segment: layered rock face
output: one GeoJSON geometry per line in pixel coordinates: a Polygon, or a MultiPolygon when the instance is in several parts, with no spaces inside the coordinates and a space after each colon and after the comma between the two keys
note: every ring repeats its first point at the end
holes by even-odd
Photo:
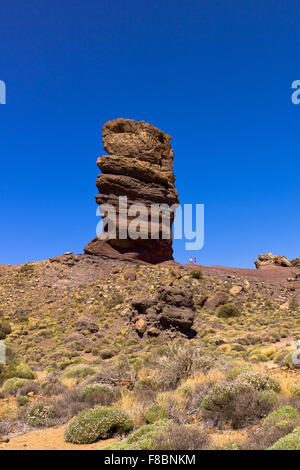
{"type": "Polygon", "coordinates": [[[166,204],[170,206],[178,203],[178,194],[174,185],[175,179],[173,172],[173,153],[170,143],[171,137],[154,126],[143,121],[139,122],[129,119],[120,118],[107,122],[103,127],[102,133],[104,150],[109,154],[98,158],[97,165],[103,173],[98,176],[96,184],[99,192],[96,196],[96,202],[100,207],[107,203],[114,207],[117,215],[116,224],[116,236],[105,240],[97,237],[85,247],[85,253],[127,260],[133,259],[156,263],[172,259],[172,233],[171,228],[175,215],[171,211],[169,220],[162,219],[160,210],[153,207],[153,204],[166,204]],[[130,224],[139,214],[134,215],[129,211],[133,204],[143,204],[147,211],[141,216],[142,222],[138,229],[140,234],[138,239],[132,239],[128,234],[128,228],[130,224]],[[162,235],[164,224],[168,225],[171,236],[167,239],[163,239],[162,235]],[[119,196],[123,196],[123,204],[121,207],[119,196]],[[150,227],[150,212],[152,207],[152,222],[150,227]],[[124,237],[124,224],[127,235],[124,237]],[[124,206],[124,195],[127,199],[124,206]]]}

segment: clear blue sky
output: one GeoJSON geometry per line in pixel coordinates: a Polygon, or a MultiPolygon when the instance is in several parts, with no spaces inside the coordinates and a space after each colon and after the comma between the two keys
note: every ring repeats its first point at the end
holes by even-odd
{"type": "MultiPolygon", "coordinates": [[[[195,254],[199,263],[249,267],[259,252],[271,251],[291,258],[299,256],[299,169],[300,106],[291,104],[291,82],[300,78],[300,3],[295,0],[226,0],[152,0],[28,0],[11,0],[0,5],[0,79],[7,83],[7,105],[0,105],[0,152],[1,158],[0,191],[1,228],[0,235],[0,263],[19,263],[47,258],[67,251],[82,252],[84,245],[94,237],[96,225],[95,180],[97,175],[96,158],[102,154],[101,128],[105,121],[118,117],[126,117],[151,122],[173,136],[176,183],[182,203],[205,203],[205,248],[195,254]]],[[[175,241],[175,258],[184,263],[191,254],[184,251],[184,241],[175,241]]]]}

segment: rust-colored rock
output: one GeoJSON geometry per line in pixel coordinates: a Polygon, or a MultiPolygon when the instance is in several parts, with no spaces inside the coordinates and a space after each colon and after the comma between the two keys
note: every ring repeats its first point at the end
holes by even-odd
{"type": "Polygon", "coordinates": [[[292,267],[293,265],[291,261],[290,261],[284,256],[273,255],[272,253],[267,253],[263,254],[258,254],[258,259],[254,261],[256,268],[258,269],[263,266],[270,265],[280,266],[285,267],[292,267]]]}
{"type": "MultiPolygon", "coordinates": [[[[161,212],[157,209],[158,221],[150,227],[150,211],[153,204],[166,204],[170,207],[179,203],[177,191],[174,185],[175,179],[173,172],[173,151],[170,144],[171,137],[159,129],[143,121],[139,122],[131,119],[120,118],[107,122],[103,127],[102,133],[104,150],[110,155],[105,155],[99,158],[97,162],[98,166],[102,172],[98,177],[96,182],[99,192],[96,196],[97,205],[110,204],[115,208],[117,217],[116,224],[116,237],[104,240],[98,237],[91,241],[85,248],[85,253],[126,260],[137,260],[156,263],[173,259],[172,240],[172,230],[168,239],[162,239],[162,233],[163,227],[162,223],[161,212]],[[134,240],[129,237],[125,239],[120,236],[120,221],[125,212],[129,223],[135,218],[127,215],[129,207],[137,203],[145,204],[147,211],[146,220],[140,228],[140,238],[134,240]],[[119,208],[119,196],[127,196],[127,207],[119,208]],[[157,235],[156,239],[151,238],[151,228],[157,235]]],[[[165,223],[171,228],[174,218],[174,213],[171,213],[170,220],[165,223]]]]}

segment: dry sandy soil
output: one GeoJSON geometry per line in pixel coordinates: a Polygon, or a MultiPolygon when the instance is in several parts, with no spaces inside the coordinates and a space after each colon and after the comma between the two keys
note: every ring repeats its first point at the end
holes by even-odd
{"type": "Polygon", "coordinates": [[[54,428],[42,429],[11,438],[9,442],[0,444],[0,450],[98,450],[118,441],[115,439],[109,439],[100,441],[87,445],[78,445],[65,442],[64,437],[64,432],[65,426],[59,426],[54,428]]]}

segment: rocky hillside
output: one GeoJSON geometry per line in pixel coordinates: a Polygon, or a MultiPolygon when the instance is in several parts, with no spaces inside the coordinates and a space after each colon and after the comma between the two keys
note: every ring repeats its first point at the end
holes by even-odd
{"type": "MultiPolygon", "coordinates": [[[[203,444],[213,449],[219,434],[228,438],[226,429],[241,429],[243,441],[253,446],[252,426],[266,417],[268,413],[287,405],[300,410],[300,404],[295,404],[300,388],[300,374],[292,360],[295,340],[300,339],[299,278],[298,267],[273,266],[271,271],[262,266],[259,270],[183,265],[173,262],[151,265],[103,258],[98,256],[66,254],[62,256],[20,266],[0,266],[0,333],[7,343],[8,363],[0,369],[2,392],[0,396],[0,433],[13,441],[15,435],[36,429],[35,420],[28,417],[28,413],[39,414],[39,406],[50,405],[49,419],[37,421],[39,427],[63,426],[80,411],[91,409],[95,404],[115,406],[127,413],[132,423],[124,434],[145,424],[145,432],[152,431],[147,426],[156,421],[156,412],[163,421],[156,433],[163,432],[165,426],[176,434],[175,425],[182,426],[192,422],[196,427],[196,432],[207,428],[212,435],[212,442],[203,444]],[[279,380],[272,403],[264,408],[259,407],[239,423],[227,409],[217,413],[213,405],[205,406],[204,397],[218,385],[236,387],[236,380],[245,370],[252,374],[263,374],[264,380],[279,380]],[[79,397],[84,387],[91,387],[92,402],[79,397]],[[152,406],[155,417],[147,418],[146,413],[152,406]],[[97,387],[108,389],[94,396],[97,387]]],[[[251,392],[243,385],[238,394],[239,399],[258,400],[260,391],[251,392]]],[[[65,439],[80,444],[88,441],[73,437],[71,430],[65,439]]],[[[277,440],[269,436],[270,445],[277,440]]]]}

